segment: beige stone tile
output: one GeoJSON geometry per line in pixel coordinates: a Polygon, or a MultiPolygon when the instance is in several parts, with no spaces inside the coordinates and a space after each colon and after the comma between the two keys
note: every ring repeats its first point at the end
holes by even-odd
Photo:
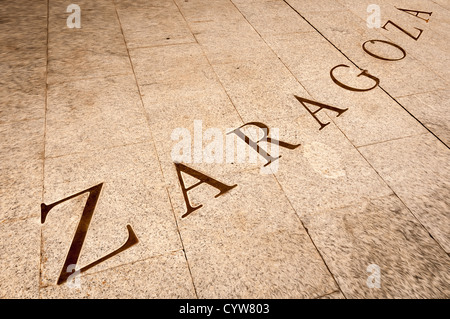
{"type": "MultiPolygon", "coordinates": [[[[373,30],[365,28],[363,19],[351,20],[351,13],[346,13],[347,20],[351,21],[351,25],[343,20],[339,22],[339,33],[334,29],[334,25],[328,18],[328,13],[318,13],[310,18],[320,31],[345,54],[360,67],[367,69],[370,73],[379,77],[382,82],[381,86],[385,89],[393,96],[397,97],[445,88],[447,83],[433,71],[439,68],[441,62],[435,62],[428,64],[426,60],[426,56],[437,56],[440,49],[427,55],[426,50],[420,49],[420,46],[426,46],[425,42],[415,46],[412,39],[407,37],[397,38],[392,36],[388,31],[381,29],[377,30],[373,30]],[[406,52],[406,57],[399,61],[385,61],[377,59],[368,55],[362,48],[363,43],[373,39],[377,39],[394,43],[401,46],[406,52]],[[404,42],[410,42],[408,47],[404,42]],[[410,49],[414,46],[418,47],[413,50],[410,49]],[[341,32],[344,36],[337,35],[341,32]]],[[[367,48],[377,55],[392,58],[401,57],[402,53],[397,49],[389,45],[373,44],[368,43],[367,48]]],[[[430,30],[425,37],[433,37],[432,43],[436,43],[436,38],[430,30]]],[[[440,59],[428,59],[432,62],[440,59]]]]}
{"type": "MultiPolygon", "coordinates": [[[[381,26],[383,26],[388,20],[407,23],[408,24],[419,24],[423,21],[422,27],[426,22],[397,9],[398,8],[425,11],[429,12],[438,11],[443,11],[431,1],[424,1],[420,0],[404,1],[378,0],[376,4],[380,6],[381,20],[381,26]]],[[[339,0],[345,7],[363,20],[366,21],[369,16],[374,11],[368,12],[368,5],[375,4],[370,0],[354,1],[350,0],[339,0]]],[[[426,15],[422,15],[420,16],[426,17],[426,15]]]]}
{"type": "Polygon", "coordinates": [[[275,171],[275,175],[280,184],[300,218],[305,222],[318,211],[346,206],[356,203],[364,199],[388,195],[392,192],[378,175],[347,139],[343,133],[334,125],[322,110],[316,116],[322,116],[321,121],[331,123],[323,129],[319,130],[320,126],[312,116],[306,115],[288,119],[268,121],[266,124],[273,128],[279,128],[280,132],[284,132],[283,139],[292,143],[301,144],[299,148],[292,150],[280,148],[281,157],[275,171]]]}
{"type": "MultiPolygon", "coordinates": [[[[103,22],[110,18],[114,17],[115,11],[115,6],[113,1],[107,0],[99,0],[95,1],[83,0],[78,0],[76,4],[80,7],[81,11],[81,24],[82,28],[86,28],[89,24],[99,22],[103,22]],[[90,22],[84,25],[83,26],[83,21],[90,22]]],[[[49,9],[50,19],[57,17],[64,18],[65,21],[72,12],[67,12],[67,7],[73,3],[69,0],[51,0],[49,9]]],[[[109,23],[114,25],[117,21],[113,19],[114,20],[109,23]]],[[[67,26],[65,23],[63,27],[67,26]]]]}
{"type": "Polygon", "coordinates": [[[34,120],[4,124],[0,124],[0,221],[11,219],[19,219],[39,215],[39,204],[42,194],[42,179],[44,142],[44,125],[43,120],[34,120]]]}
{"type": "Polygon", "coordinates": [[[413,50],[408,49],[413,56],[433,72],[449,83],[450,72],[446,66],[450,64],[450,60],[449,56],[450,50],[448,43],[449,39],[447,33],[445,32],[431,30],[425,34],[421,42],[416,44],[413,50]]]}
{"type": "Polygon", "coordinates": [[[75,153],[95,151],[101,149],[146,141],[151,139],[150,131],[147,123],[146,116],[142,108],[138,90],[133,75],[126,75],[96,79],[91,79],[50,85],[48,95],[47,117],[46,156],[52,157],[75,153]]]}
{"type": "MultiPolygon", "coordinates": [[[[0,125],[20,121],[42,119],[45,114],[45,86],[44,69],[41,77],[37,76],[33,79],[28,77],[28,81],[26,81],[22,78],[25,77],[27,72],[22,73],[20,76],[16,76],[13,72],[9,72],[10,75],[6,76],[1,80],[2,90],[0,93],[0,103],[3,107],[0,107],[0,125]]],[[[31,71],[27,73],[34,73],[36,69],[34,66],[24,67],[31,71]]]]}
{"type": "Polygon", "coordinates": [[[311,218],[305,226],[343,292],[347,298],[446,298],[449,293],[449,283],[450,277],[448,273],[450,263],[447,255],[428,234],[422,226],[395,195],[366,201],[351,206],[334,210],[317,212],[311,218]],[[380,270],[380,288],[369,288],[367,282],[375,272],[369,265],[377,265],[380,270]]]}
{"type": "Polygon", "coordinates": [[[213,0],[192,0],[188,1],[178,0],[174,0],[183,15],[189,23],[207,22],[211,22],[216,25],[225,24],[233,25],[237,21],[243,21],[241,13],[236,8],[231,1],[213,0]]]}
{"type": "MultiPolygon", "coordinates": [[[[367,17],[368,13],[366,13],[367,5],[355,4],[355,8],[341,12],[316,12],[306,15],[309,22],[341,51],[354,62],[359,66],[370,70],[375,65],[379,65],[384,68],[391,68],[399,64],[399,61],[383,61],[372,57],[363,50],[362,46],[364,42],[371,40],[379,40],[388,41],[398,45],[397,38],[384,29],[368,28],[367,23],[367,17]],[[363,15],[360,11],[364,8],[363,15]]],[[[369,50],[378,55],[390,58],[400,58],[403,54],[393,46],[378,44],[371,45],[370,43],[366,45],[369,50]]],[[[381,4],[382,9],[387,8],[402,13],[390,5],[385,5],[381,4]]],[[[407,52],[407,56],[411,57],[411,52],[407,52]]],[[[383,11],[382,19],[386,12],[383,11]]],[[[413,68],[418,68],[415,64],[413,68]]]]}
{"type": "Polygon", "coordinates": [[[444,248],[447,254],[450,250],[448,232],[450,220],[448,214],[450,205],[449,200],[450,187],[449,182],[449,151],[444,145],[430,134],[396,140],[359,148],[361,152],[387,183],[436,240],[444,248]]]}
{"type": "Polygon", "coordinates": [[[125,42],[113,3],[109,1],[78,3],[81,10],[81,29],[75,28],[71,29],[67,27],[67,18],[70,14],[64,12],[69,3],[62,1],[51,6],[49,22],[49,65],[48,81],[50,84],[89,78],[132,73],[132,69],[130,63],[125,42]]]}
{"type": "Polygon", "coordinates": [[[23,1],[19,2],[15,0],[3,0],[0,9],[0,16],[4,17],[21,16],[46,16],[47,12],[47,0],[35,0],[23,1]]]}
{"type": "MultiPolygon", "coordinates": [[[[397,24],[407,31],[415,35],[417,31],[414,29],[417,28],[424,29],[426,34],[428,29],[432,28],[434,22],[442,21],[443,17],[440,16],[445,14],[446,10],[429,0],[425,1],[416,0],[410,1],[403,1],[395,2],[386,0],[381,3],[383,3],[384,19],[381,25],[383,25],[389,20],[390,20],[397,24]],[[429,19],[428,22],[418,17],[414,16],[415,12],[410,14],[398,9],[407,9],[428,12],[432,12],[431,16],[424,13],[418,15],[422,18],[429,19]]],[[[403,33],[392,25],[388,24],[385,29],[388,29],[381,32],[391,32],[392,34],[397,33],[396,38],[407,37],[407,35],[403,33]]]]}
{"type": "Polygon", "coordinates": [[[186,2],[177,1],[178,6],[185,17],[198,42],[202,47],[209,61],[213,64],[217,64],[228,63],[236,61],[249,61],[261,59],[274,56],[272,51],[239,11],[231,1],[213,1],[198,0],[186,2]]]}
{"type": "Polygon", "coordinates": [[[449,115],[446,110],[450,107],[449,100],[450,102],[450,91],[446,90],[437,91],[402,97],[397,99],[397,101],[413,114],[428,128],[442,140],[445,144],[450,145],[450,128],[448,127],[450,120],[449,115]]]}
{"type": "Polygon", "coordinates": [[[293,7],[300,13],[309,12],[325,12],[342,11],[346,9],[340,2],[336,1],[324,1],[304,0],[288,0],[287,2],[293,7]]]}
{"type": "MultiPolygon", "coordinates": [[[[365,20],[361,19],[352,12],[348,11],[338,13],[332,12],[319,12],[309,15],[308,19],[322,34],[355,63],[360,67],[366,69],[372,74],[380,78],[382,82],[382,87],[388,91],[391,95],[396,97],[446,88],[446,84],[444,80],[440,78],[428,67],[407,52],[404,59],[397,61],[386,61],[375,58],[364,52],[362,45],[367,41],[374,40],[379,40],[392,42],[398,45],[396,40],[389,38],[389,34],[386,30],[368,29],[365,20]]],[[[402,52],[390,45],[377,43],[372,44],[368,43],[366,46],[368,50],[380,56],[394,59],[402,57],[402,52]]]]}
{"type": "Polygon", "coordinates": [[[47,21],[46,17],[35,16],[17,16],[12,15],[2,16],[2,22],[0,26],[0,41],[2,45],[0,49],[0,84],[2,88],[0,92],[0,123],[9,123],[17,121],[42,118],[44,114],[45,104],[46,39],[47,30],[46,25],[47,21]]]}
{"type": "MultiPolygon", "coordinates": [[[[416,53],[417,44],[427,43],[430,34],[434,33],[430,28],[430,23],[427,22],[394,8],[393,13],[395,13],[382,22],[382,28],[378,30],[380,33],[389,38],[394,42],[412,54],[416,53]],[[402,28],[404,31],[400,30],[398,27],[402,28]],[[398,26],[397,28],[394,24],[398,26]]],[[[422,16],[432,20],[433,16],[422,15],[422,16]]]]}
{"type": "MultiPolygon", "coordinates": [[[[180,141],[174,135],[175,140],[172,140],[172,134],[178,130],[187,130],[190,134],[193,143],[196,123],[201,123],[197,126],[203,130],[201,134],[206,134],[206,130],[211,129],[219,129],[222,135],[224,135],[233,129],[240,127],[243,123],[238,113],[222,88],[216,83],[212,82],[211,87],[200,92],[194,88],[192,91],[185,89],[178,89],[178,85],[154,85],[142,87],[144,105],[148,114],[153,137],[157,141],[163,142],[165,146],[171,148],[180,141]]],[[[205,139],[203,146],[208,145],[205,139]]]]}
{"type": "MultiPolygon", "coordinates": [[[[440,37],[433,39],[436,43],[432,43],[438,48],[448,51],[448,34],[444,31],[448,29],[450,21],[449,16],[449,10],[436,1],[425,1],[416,0],[412,1],[402,1],[398,3],[391,3],[390,6],[385,6],[390,9],[389,16],[389,20],[394,22],[407,31],[415,35],[419,34],[419,31],[414,28],[419,28],[424,30],[418,41],[415,41],[408,36],[392,26],[388,26],[387,28],[398,41],[409,40],[413,54],[421,53],[420,44],[425,43],[431,34],[432,35],[439,33],[440,37]],[[410,9],[424,11],[430,13],[431,11],[431,15],[421,13],[420,17],[426,19],[424,20],[414,16],[414,13],[410,14],[396,9],[397,8],[410,9]]],[[[388,33],[388,31],[382,30],[382,32],[388,33]]],[[[434,62],[431,58],[428,62],[434,62]]]]}
{"type": "Polygon", "coordinates": [[[209,31],[195,33],[195,37],[202,47],[212,65],[236,62],[256,61],[271,58],[276,58],[276,56],[270,48],[250,25],[249,25],[242,16],[243,26],[235,27],[228,29],[223,25],[218,25],[211,23],[203,23],[202,26],[209,31]]]}
{"type": "MultiPolygon", "coordinates": [[[[384,141],[398,138],[416,135],[425,133],[426,129],[391,98],[379,88],[364,92],[356,92],[347,90],[335,84],[329,75],[327,78],[317,79],[313,81],[303,81],[302,83],[311,95],[315,101],[328,105],[342,109],[349,108],[345,113],[336,118],[337,113],[330,110],[325,110],[332,118],[335,123],[355,146],[360,146],[384,141]]],[[[353,66],[350,68],[341,68],[335,70],[334,75],[343,83],[351,87],[363,89],[373,87],[375,81],[363,76],[357,77],[362,71],[353,66]]],[[[380,85],[383,86],[383,79],[380,79],[380,85]]],[[[352,64],[348,63],[345,65],[349,66],[352,64]]]]}
{"type": "Polygon", "coordinates": [[[250,122],[259,121],[263,122],[267,119],[294,117],[307,112],[299,107],[299,102],[295,99],[294,94],[301,95],[307,94],[303,87],[299,84],[295,78],[277,58],[248,62],[238,62],[220,65],[214,65],[214,69],[236,108],[245,122],[250,122]]]}
{"type": "Polygon", "coordinates": [[[10,124],[18,121],[43,119],[45,114],[45,94],[46,90],[45,77],[45,63],[43,59],[29,64],[11,65],[7,68],[5,63],[4,66],[5,71],[0,81],[2,88],[0,95],[0,125],[5,124],[10,124]]]}
{"type": "Polygon", "coordinates": [[[132,48],[172,44],[183,43],[193,43],[195,40],[177,6],[171,1],[164,1],[161,3],[150,3],[147,1],[121,1],[117,3],[118,13],[128,47],[132,48]]]}
{"type": "MultiPolygon", "coordinates": [[[[406,58],[399,61],[386,61],[375,58],[366,53],[363,48],[363,44],[371,40],[378,40],[391,42],[391,40],[383,35],[376,29],[368,29],[365,21],[360,18],[349,11],[344,11],[334,18],[333,13],[327,12],[321,12],[312,14],[310,19],[313,24],[323,35],[327,39],[335,46],[335,51],[341,51],[350,61],[341,62],[352,67],[352,63],[356,64],[359,68],[367,70],[371,74],[379,78],[381,82],[381,86],[394,96],[398,94],[410,94],[410,92],[418,92],[436,88],[435,75],[427,75],[423,84],[417,75],[422,72],[428,73],[428,69],[410,55],[406,54],[406,58]]],[[[391,45],[376,43],[367,43],[366,48],[376,55],[388,58],[402,58],[402,53],[398,49],[391,45]]],[[[327,74],[335,66],[341,63],[337,63],[329,68],[327,74]]]]}
{"type": "Polygon", "coordinates": [[[204,130],[211,128],[220,128],[223,134],[227,133],[227,128],[236,128],[243,124],[237,112],[198,45],[188,45],[172,46],[132,50],[131,53],[141,91],[144,104],[148,115],[154,141],[162,141],[173,146],[171,138],[174,129],[187,129],[193,138],[194,121],[201,121],[201,125],[204,130]]]}
{"type": "Polygon", "coordinates": [[[40,245],[40,230],[38,218],[33,218],[11,222],[0,222],[0,270],[0,298],[5,299],[14,299],[18,298],[35,299],[39,298],[39,269],[40,255],[39,251],[40,245]]]}
{"type": "Polygon", "coordinates": [[[444,79],[448,79],[449,70],[446,67],[450,61],[449,55],[450,49],[448,44],[449,38],[448,34],[445,29],[439,27],[431,28],[432,22],[434,26],[436,16],[431,15],[429,23],[407,14],[403,13],[402,18],[408,17],[408,19],[391,20],[410,33],[415,36],[419,36],[419,32],[416,28],[423,30],[418,40],[416,41],[402,31],[391,25],[386,26],[387,30],[381,29],[380,33],[391,39],[395,43],[401,46],[405,51],[423,64],[428,70],[424,72],[437,74],[444,79]]]}
{"type": "MultiPolygon", "coordinates": [[[[80,28],[69,28],[67,24],[68,18],[73,12],[66,12],[68,6],[73,3],[69,0],[58,0],[50,2],[49,15],[49,27],[50,47],[53,41],[59,40],[58,44],[63,41],[65,46],[73,50],[81,47],[91,52],[96,49],[100,52],[105,49],[110,53],[120,52],[125,46],[121,27],[114,2],[109,0],[92,1],[86,0],[77,1],[77,4],[80,8],[81,22],[80,28]],[[92,40],[92,44],[88,47],[80,44],[82,38],[86,41],[92,40]]],[[[62,55],[68,55],[69,51],[64,51],[56,45],[53,48],[62,50],[54,52],[62,55]]]]}
{"type": "MultiPolygon", "coordinates": [[[[252,148],[241,139],[234,134],[225,135],[240,126],[226,129],[220,128],[222,136],[214,136],[215,142],[204,138],[201,150],[194,140],[194,134],[192,137],[190,151],[189,161],[181,160],[174,156],[178,141],[166,141],[156,142],[156,148],[166,184],[170,189],[178,188],[179,180],[176,171],[175,163],[181,163],[205,175],[213,178],[219,180],[224,177],[237,175],[245,171],[260,169],[261,174],[272,174],[271,170],[263,167],[268,162],[252,148]],[[215,153],[209,152],[210,143],[222,143],[222,152],[221,156],[214,157],[215,153]]],[[[255,141],[262,137],[262,132],[259,138],[254,135],[259,133],[256,127],[249,126],[241,129],[243,133],[255,141]]],[[[182,175],[187,187],[198,182],[189,175],[183,173],[182,175]]],[[[236,184],[230,181],[224,184],[231,186],[236,184]]],[[[271,154],[270,153],[270,148],[265,149],[271,154]]]]}
{"type": "Polygon", "coordinates": [[[21,170],[25,171],[36,168],[37,162],[43,159],[44,123],[44,119],[38,119],[38,120],[15,122],[16,123],[4,123],[0,125],[0,169],[2,173],[6,173],[8,170],[13,171],[17,171],[21,170]]]}
{"type": "Polygon", "coordinates": [[[80,48],[86,50],[85,54],[99,53],[112,53],[112,59],[116,53],[123,53],[124,48],[126,50],[120,23],[117,15],[116,8],[113,1],[107,0],[94,1],[82,0],[76,3],[80,8],[80,28],[69,28],[67,24],[68,18],[73,12],[67,12],[67,7],[73,3],[71,0],[55,0],[50,2],[49,15],[49,49],[54,49],[53,52],[56,57],[66,56],[80,48]],[[64,46],[60,47],[61,43],[64,46]]]}
{"type": "MultiPolygon", "coordinates": [[[[225,1],[215,2],[200,0],[205,2],[206,9],[202,5],[201,9],[195,9],[195,13],[194,16],[190,16],[191,13],[189,9],[184,8],[185,1],[181,5],[181,1],[177,4],[186,20],[195,37],[200,36],[210,41],[214,41],[213,35],[216,34],[222,37],[226,36],[230,38],[239,34],[240,38],[246,37],[245,41],[254,41],[260,37],[253,27],[231,1],[225,1]]],[[[216,39],[218,43],[223,42],[223,39],[216,39]]],[[[187,2],[189,7],[193,2],[187,2]]]]}
{"type": "MultiPolygon", "coordinates": [[[[79,265],[83,267],[114,251],[123,245],[127,239],[127,224],[132,227],[139,241],[136,245],[101,263],[85,273],[91,273],[148,258],[154,256],[181,249],[177,228],[153,144],[143,143],[108,150],[61,157],[46,160],[44,203],[48,205],[102,183],[103,187],[78,261],[79,265]]],[[[88,194],[84,194],[56,206],[49,213],[46,221],[42,226],[43,246],[42,285],[55,285],[58,278],[74,234],[87,200],[88,194]]]]}
{"type": "Polygon", "coordinates": [[[381,10],[381,18],[383,22],[389,15],[387,12],[391,13],[392,10],[395,10],[395,8],[392,9],[388,2],[390,0],[380,0],[375,3],[368,0],[355,1],[347,0],[338,0],[345,8],[345,9],[350,11],[361,19],[365,20],[374,12],[368,12],[368,5],[375,4],[379,6],[381,10]]]}
{"type": "Polygon", "coordinates": [[[21,63],[25,60],[38,59],[46,58],[47,30],[47,20],[45,16],[22,16],[11,15],[9,16],[2,16],[0,39],[2,45],[0,49],[0,59],[2,63],[15,64],[21,63]]]}
{"type": "MultiPolygon", "coordinates": [[[[409,30],[425,29],[418,42],[391,26],[386,30],[366,27],[368,1],[287,1],[321,33],[318,33],[283,0],[164,0],[160,1],[130,0],[80,0],[82,29],[69,29],[66,24],[69,0],[3,1],[0,10],[0,72],[0,231],[2,238],[0,246],[0,298],[354,298],[446,298],[449,294],[448,228],[449,194],[448,150],[380,89],[364,93],[349,92],[335,85],[329,77],[330,69],[339,64],[351,65],[344,55],[379,79],[384,89],[448,145],[445,107],[448,99],[448,12],[442,0],[380,0],[382,23],[390,19],[409,30]],[[223,141],[226,133],[246,122],[259,121],[279,131],[279,140],[302,145],[293,151],[280,147],[281,158],[267,167],[274,175],[261,174],[262,158],[246,146],[258,162],[186,163],[190,167],[234,188],[216,199],[218,190],[205,183],[189,191],[190,204],[204,206],[183,219],[186,207],[171,152],[178,141],[170,138],[175,128],[184,128],[193,138],[195,121],[202,121],[202,130],[215,129],[223,141]],[[39,225],[40,203],[49,204],[104,182],[97,207],[78,262],[83,267],[120,247],[127,238],[126,225],[132,225],[140,243],[83,273],[81,290],[55,285],[87,199],[86,193],[53,208],[44,225],[39,225]],[[369,39],[382,39],[401,45],[408,54],[402,61],[388,62],[375,59],[363,51],[362,44],[369,39]],[[340,116],[325,109],[316,114],[322,122],[333,122],[319,132],[320,125],[295,98],[293,94],[349,110],[340,116]],[[381,266],[381,289],[369,289],[366,284],[370,262],[381,266]],[[429,23],[397,10],[395,6],[434,12],[429,23]],[[46,108],[47,32],[47,2],[49,7],[49,88],[46,108]],[[131,56],[139,88],[133,76],[127,45],[131,56]]],[[[336,71],[342,82],[360,87],[373,84],[353,67],[336,71]]],[[[372,48],[386,57],[399,54],[392,46],[372,48]]],[[[182,173],[188,187],[198,182],[194,177],[182,173]]],[[[210,141],[203,136],[203,152],[210,141]]],[[[265,142],[260,147],[273,152],[265,142]]]]}
{"type": "Polygon", "coordinates": [[[446,10],[450,10],[450,6],[447,2],[446,0],[434,0],[432,1],[438,4],[442,7],[448,9],[446,10]]]}
{"type": "MultiPolygon", "coordinates": [[[[360,18],[349,10],[338,12],[316,12],[307,14],[306,18],[315,28],[339,50],[359,66],[366,68],[376,59],[364,52],[362,46],[364,42],[372,39],[389,40],[381,35],[379,31],[375,29],[368,29],[366,21],[360,18]]],[[[396,50],[390,46],[382,46],[376,48],[381,51],[380,55],[395,56],[396,58],[399,54],[396,50]]]]}
{"type": "MultiPolygon", "coordinates": [[[[256,170],[264,165],[258,162],[254,163],[250,163],[247,158],[242,162],[226,163],[211,163],[201,162],[203,163],[193,162],[189,163],[182,161],[175,161],[171,155],[171,153],[162,142],[157,142],[156,146],[165,184],[168,190],[170,190],[172,201],[172,205],[175,209],[175,213],[180,219],[187,211],[186,203],[183,198],[180,182],[177,173],[177,169],[174,163],[180,163],[202,174],[218,181],[230,187],[236,185],[233,176],[237,176],[243,172],[247,171],[256,170]]],[[[189,201],[192,207],[196,207],[213,198],[218,194],[219,190],[207,184],[197,186],[192,190],[188,191],[189,201]]],[[[200,181],[198,179],[181,170],[181,175],[187,189],[200,181]]],[[[232,188],[229,192],[235,192],[236,188],[232,188]]],[[[272,174],[269,169],[265,175],[272,174]]],[[[224,193],[222,196],[228,196],[228,193],[224,193]]]]}
{"type": "Polygon", "coordinates": [[[391,96],[398,97],[432,91],[440,89],[445,89],[447,85],[444,80],[440,78],[433,72],[419,61],[410,56],[408,56],[402,60],[392,64],[388,64],[380,62],[373,62],[370,66],[370,72],[380,78],[382,82],[380,86],[384,88],[391,96]]]}
{"type": "Polygon", "coordinates": [[[304,16],[307,21],[322,34],[326,36],[329,40],[338,41],[334,44],[341,44],[345,43],[345,39],[354,36],[362,35],[367,29],[366,22],[349,10],[345,8],[338,11],[319,11],[307,13],[304,16]]]}
{"type": "Polygon", "coordinates": [[[171,87],[170,90],[179,89],[184,89],[188,91],[195,90],[203,90],[215,84],[217,81],[207,60],[198,44],[182,44],[178,45],[149,48],[143,48],[130,50],[130,54],[138,82],[141,87],[149,86],[155,84],[176,84],[176,87],[171,87]]]}
{"type": "Polygon", "coordinates": [[[283,1],[263,0],[254,0],[250,1],[240,0],[234,0],[232,1],[253,27],[262,35],[271,34],[278,34],[304,32],[309,32],[313,30],[308,23],[283,1]]]}
{"type": "MultiPolygon", "coordinates": [[[[411,7],[411,5],[417,8],[417,10],[423,10],[425,11],[430,8],[433,9],[442,9],[438,6],[434,5],[440,1],[432,0],[423,1],[419,0],[410,0],[412,1],[405,0],[401,0],[399,1],[398,2],[398,7],[403,8],[408,8],[404,6],[410,5],[411,7]]],[[[395,2],[391,0],[383,0],[386,1],[392,3],[390,4],[395,3],[395,2]]]]}
{"type": "Polygon", "coordinates": [[[49,65],[48,82],[51,84],[85,79],[127,74],[131,74],[132,71],[123,38],[119,33],[111,36],[89,33],[82,33],[82,31],[75,31],[69,36],[65,36],[61,33],[55,33],[54,39],[50,33],[49,52],[49,65]],[[98,38],[102,38],[104,42],[99,43],[98,38]],[[60,39],[55,38],[60,37],[60,39]]]}
{"type": "Polygon", "coordinates": [[[189,195],[192,203],[202,203],[203,207],[181,220],[181,216],[185,211],[185,206],[180,187],[169,190],[177,217],[181,234],[198,296],[204,298],[311,298],[320,296],[337,288],[301,223],[272,175],[261,175],[258,169],[221,177],[221,182],[239,185],[227,193],[216,198],[217,190],[206,185],[191,191],[189,195]]]}
{"type": "MultiPolygon", "coordinates": [[[[14,221],[18,219],[29,218],[33,217],[38,219],[40,215],[40,204],[42,197],[42,181],[38,182],[39,181],[29,181],[25,178],[17,174],[15,175],[11,175],[7,177],[12,184],[8,185],[3,181],[1,181],[0,198],[1,196],[0,209],[0,222],[7,221],[14,221]]],[[[42,180],[42,172],[41,175],[41,180],[42,180]]]]}
{"type": "MultiPolygon", "coordinates": [[[[406,49],[409,54],[413,54],[414,57],[417,57],[416,53],[422,53],[421,45],[427,37],[435,31],[441,29],[445,30],[445,26],[448,26],[448,12],[438,5],[435,4],[431,1],[423,1],[419,0],[409,1],[399,1],[381,0],[376,3],[380,6],[381,12],[381,26],[384,26],[389,20],[395,23],[408,32],[414,35],[418,35],[419,31],[414,28],[418,28],[424,30],[418,41],[414,40],[397,28],[391,24],[386,25],[386,30],[382,28],[375,29],[378,33],[391,39],[392,42],[399,44],[406,49]],[[419,16],[423,18],[429,19],[428,23],[421,19],[396,8],[405,9],[418,10],[432,13],[431,17],[424,13],[419,16]]],[[[343,4],[363,21],[366,21],[371,13],[367,12],[368,5],[373,4],[373,1],[367,0],[360,1],[342,0],[343,4]]],[[[441,37],[434,41],[443,43],[446,48],[445,43],[441,37]]],[[[429,53],[434,53],[431,49],[429,53]]]]}
{"type": "Polygon", "coordinates": [[[271,35],[265,36],[266,41],[280,58],[286,66],[295,76],[300,81],[309,80],[313,80],[327,76],[332,68],[340,64],[349,64],[350,62],[323,37],[316,32],[309,32],[305,33],[294,33],[271,35]]]}
{"type": "Polygon", "coordinates": [[[66,285],[48,287],[41,289],[41,296],[46,299],[60,298],[107,299],[111,298],[118,299],[191,299],[196,298],[194,290],[184,254],[181,250],[170,254],[155,257],[134,263],[125,265],[101,272],[86,276],[81,276],[80,281],[80,288],[70,288],[66,285]]]}
{"type": "Polygon", "coordinates": [[[45,87],[46,58],[39,53],[38,53],[33,57],[27,57],[21,54],[15,55],[5,55],[1,57],[2,63],[0,67],[2,74],[0,81],[3,89],[0,93],[3,100],[11,97],[8,95],[16,92],[24,94],[37,95],[44,93],[45,87]]]}

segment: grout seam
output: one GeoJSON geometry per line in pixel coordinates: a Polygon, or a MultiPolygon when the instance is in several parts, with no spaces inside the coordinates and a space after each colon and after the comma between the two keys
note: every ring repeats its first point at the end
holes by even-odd
{"type": "MultiPolygon", "coordinates": [[[[150,121],[150,117],[146,109],[142,98],[142,94],[140,89],[139,84],[131,57],[130,52],[126,40],[122,25],[118,11],[115,1],[113,0],[113,2],[117,18],[121,31],[123,39],[127,52],[130,64],[135,81],[138,93],[140,98],[141,106],[145,115],[147,123],[153,143],[154,152],[157,158],[162,176],[164,179],[164,175],[161,163],[151,129],[150,121]]],[[[182,245],[187,267],[189,271],[194,291],[198,300],[198,294],[195,285],[190,265],[185,252],[184,243],[181,235],[173,206],[171,202],[169,193],[166,187],[167,195],[172,208],[172,211],[180,241],[181,245],[182,245]]]]}
{"type": "MultiPolygon", "coordinates": [[[[49,86],[48,82],[48,78],[49,66],[48,68],[49,60],[49,30],[50,8],[50,0],[47,0],[47,12],[46,21],[47,19],[46,32],[46,59],[45,82],[45,94],[44,117],[44,134],[43,138],[42,171],[42,194],[41,199],[44,203],[45,187],[45,157],[46,149],[47,127],[47,120],[48,98],[48,90],[49,86]]],[[[40,228],[40,250],[39,267],[38,290],[38,298],[42,299],[41,289],[42,275],[43,263],[42,265],[43,255],[43,248],[44,243],[43,238],[42,225],[40,228]]],[[[31,216],[30,216],[30,218],[36,218],[31,216]]]]}

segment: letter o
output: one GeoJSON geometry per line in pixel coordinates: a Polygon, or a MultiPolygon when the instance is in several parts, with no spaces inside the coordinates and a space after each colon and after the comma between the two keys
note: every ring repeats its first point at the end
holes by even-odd
{"type": "Polygon", "coordinates": [[[362,47],[365,52],[373,57],[383,60],[388,61],[397,61],[401,60],[406,57],[406,53],[405,50],[398,45],[394,43],[388,41],[380,40],[367,40],[362,46],[362,47]],[[379,42],[387,44],[388,44],[400,50],[403,54],[404,55],[400,58],[396,59],[391,59],[382,57],[375,54],[371,52],[366,49],[366,43],[368,42],[372,43],[379,42]]]}

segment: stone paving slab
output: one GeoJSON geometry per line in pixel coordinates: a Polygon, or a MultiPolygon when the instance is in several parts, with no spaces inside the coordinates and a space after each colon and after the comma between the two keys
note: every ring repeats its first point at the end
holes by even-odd
{"type": "Polygon", "coordinates": [[[449,77],[449,2],[442,0],[317,1],[307,0],[80,0],[75,7],[70,0],[3,1],[0,5],[0,85],[0,298],[306,298],[329,299],[362,298],[448,298],[450,294],[450,181],[449,77]]]}

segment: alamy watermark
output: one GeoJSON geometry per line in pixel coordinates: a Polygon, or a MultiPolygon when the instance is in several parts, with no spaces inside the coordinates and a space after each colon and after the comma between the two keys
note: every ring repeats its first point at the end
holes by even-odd
{"type": "Polygon", "coordinates": [[[67,267],[67,271],[68,273],[72,273],[67,279],[66,286],[67,284],[68,288],[75,289],[80,289],[81,287],[81,276],[80,278],[81,269],[78,265],[74,264],[72,264],[67,267]]]}
{"type": "Polygon", "coordinates": [[[373,28],[381,28],[381,10],[379,5],[374,4],[370,4],[367,8],[367,13],[371,14],[367,17],[367,27],[372,29],[373,28]]]}
{"type": "Polygon", "coordinates": [[[68,28],[81,28],[81,9],[79,5],[75,4],[71,4],[67,7],[66,11],[67,13],[71,13],[67,19],[66,22],[68,28]]]}
{"type": "Polygon", "coordinates": [[[203,122],[200,120],[194,120],[193,127],[193,135],[188,128],[176,128],[172,131],[171,136],[172,141],[177,141],[171,151],[171,157],[173,162],[186,164],[193,163],[215,163],[222,164],[249,163],[256,164],[261,163],[261,174],[270,174],[278,171],[279,165],[279,147],[281,146],[289,149],[293,149],[299,146],[279,141],[279,128],[269,128],[264,124],[257,122],[248,123],[238,128],[231,128],[224,130],[217,128],[209,128],[203,131],[203,122]]]}

